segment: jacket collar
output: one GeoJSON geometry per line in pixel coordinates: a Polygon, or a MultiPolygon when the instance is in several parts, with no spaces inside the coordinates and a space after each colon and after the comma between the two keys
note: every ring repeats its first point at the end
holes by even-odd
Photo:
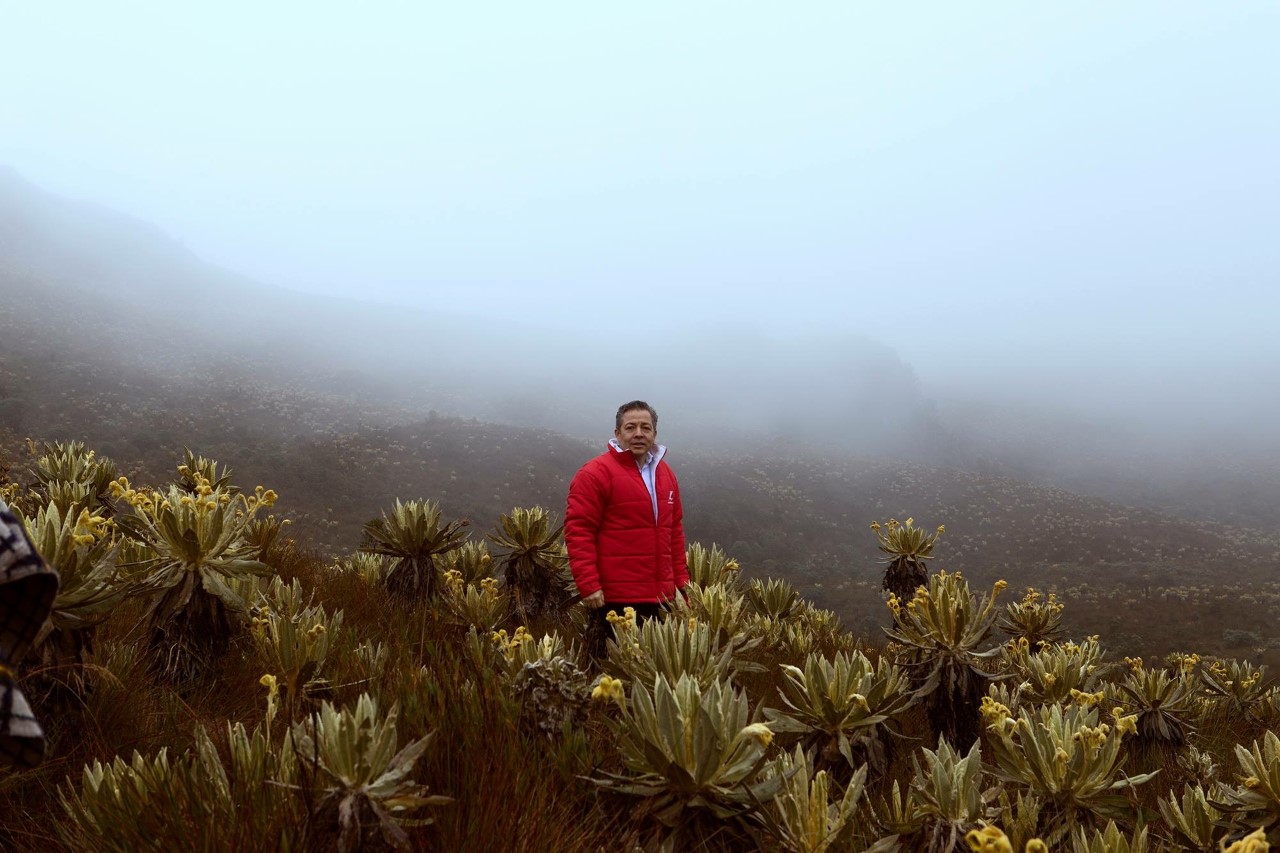
{"type": "MultiPolygon", "coordinates": [[[[620,459],[624,456],[634,459],[633,454],[628,449],[624,448],[617,442],[616,438],[611,438],[608,445],[611,452],[620,459]]],[[[661,462],[667,450],[666,446],[661,444],[655,444],[654,448],[650,451],[650,457],[655,465],[661,462]]]]}

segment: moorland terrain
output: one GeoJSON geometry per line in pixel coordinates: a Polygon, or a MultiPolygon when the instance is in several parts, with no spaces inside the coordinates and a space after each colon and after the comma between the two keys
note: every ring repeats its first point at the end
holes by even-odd
{"type": "MultiPolygon", "coordinates": [[[[267,484],[279,493],[291,536],[320,555],[341,556],[357,547],[362,525],[399,497],[437,499],[446,517],[472,520],[479,536],[493,518],[514,506],[540,505],[561,512],[568,479],[607,439],[609,412],[579,411],[571,433],[525,423],[464,417],[481,381],[444,358],[444,350],[480,349],[483,334],[509,338],[508,331],[463,326],[453,320],[372,306],[352,324],[353,306],[332,298],[305,298],[208,266],[156,229],[119,214],[45,193],[8,170],[0,173],[0,459],[22,477],[25,441],[85,441],[138,481],[163,482],[186,447],[232,466],[239,481],[267,484]],[[423,346],[419,361],[379,353],[378,344],[407,328],[423,346]]],[[[948,527],[934,567],[959,570],[985,583],[1002,576],[1016,587],[1038,585],[1089,604],[1068,617],[1078,633],[1106,632],[1115,648],[1166,654],[1195,636],[1200,649],[1276,660],[1280,639],[1269,613],[1280,585],[1280,465],[1232,457],[1216,447],[1181,470],[1145,467],[1140,446],[1121,459],[1079,424],[1056,435],[1030,411],[980,411],[973,401],[946,424],[905,374],[890,379],[912,390],[888,401],[906,413],[885,428],[903,441],[871,443],[861,452],[796,442],[775,433],[720,442],[690,430],[688,448],[675,443],[671,457],[685,490],[689,540],[720,544],[753,575],[785,577],[808,597],[874,636],[882,623],[879,555],[869,522],[913,516],[923,524],[948,527]],[[1077,464],[1064,468],[1040,442],[1068,435],[1077,464]]],[[[529,383],[527,399],[551,399],[533,377],[511,368],[529,383]]],[[[663,431],[681,437],[678,422],[663,431]]]]}
{"type": "Polygon", "coordinates": [[[550,429],[549,413],[565,402],[521,361],[499,380],[519,391],[480,419],[484,380],[444,357],[510,335],[435,317],[300,298],[209,267],[146,225],[49,196],[0,171],[0,486],[63,565],[66,595],[20,680],[49,734],[49,759],[39,769],[0,775],[0,848],[20,850],[434,849],[518,850],[681,849],[878,850],[1043,849],[1086,851],[1210,850],[1260,831],[1280,843],[1280,694],[1265,670],[1280,661],[1274,613],[1280,600],[1280,507],[1275,469],[1210,453],[1177,470],[1151,467],[1084,428],[1058,447],[1034,415],[932,406],[907,369],[878,353],[867,367],[897,392],[868,395],[889,410],[858,446],[797,442],[794,429],[746,435],[669,428],[692,540],[722,547],[690,551],[696,584],[687,607],[641,629],[624,618],[605,659],[586,659],[581,608],[555,594],[565,570],[552,519],[513,507],[561,509],[569,476],[603,444],[612,398],[550,429]],[[887,602],[880,583],[887,559],[907,548],[893,519],[947,529],[934,542],[929,587],[887,602]],[[416,518],[448,574],[425,564],[433,589],[410,583],[422,565],[371,552],[405,553],[416,518]],[[425,341],[418,355],[378,349],[397,327],[425,341]],[[177,470],[187,448],[231,467],[231,475],[207,462],[177,470]],[[219,544],[200,541],[212,522],[233,534],[219,544]],[[556,581],[536,600],[529,582],[556,581]]]}

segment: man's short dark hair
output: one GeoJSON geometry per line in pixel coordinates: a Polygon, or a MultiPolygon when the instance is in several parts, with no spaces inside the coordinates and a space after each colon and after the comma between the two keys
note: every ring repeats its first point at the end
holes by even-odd
{"type": "Polygon", "coordinates": [[[615,429],[620,430],[622,425],[624,416],[627,412],[637,410],[645,410],[650,414],[655,432],[658,424],[658,415],[653,407],[646,402],[639,400],[634,400],[621,405],[617,411],[615,421],[615,429]]]}

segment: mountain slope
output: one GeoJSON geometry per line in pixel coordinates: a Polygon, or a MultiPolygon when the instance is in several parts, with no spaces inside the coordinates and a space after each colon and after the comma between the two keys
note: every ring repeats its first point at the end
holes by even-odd
{"type": "MultiPolygon", "coordinates": [[[[86,440],[141,483],[166,481],[183,445],[231,464],[243,484],[275,487],[300,542],[336,555],[357,547],[361,525],[397,497],[439,498],[448,516],[470,518],[479,536],[513,505],[542,504],[561,511],[569,476],[607,439],[609,411],[599,412],[599,400],[616,396],[602,374],[586,373],[575,401],[543,391],[535,379],[555,379],[568,350],[538,350],[503,368],[509,384],[499,385],[423,355],[465,339],[464,355],[489,345],[476,328],[455,329],[410,354],[382,348],[381,332],[438,330],[441,320],[406,311],[379,327],[379,313],[360,315],[374,329],[335,320],[352,309],[336,300],[307,300],[219,272],[143,225],[44,195],[10,176],[0,176],[0,449],[19,477],[22,438],[86,440]],[[431,413],[465,412],[477,399],[509,412],[517,427],[431,413]],[[583,440],[533,425],[552,422],[567,408],[583,440]],[[144,283],[131,290],[130,268],[144,283]]],[[[827,399],[823,414],[806,406],[815,391],[792,378],[781,345],[725,332],[718,338],[672,345],[677,362],[747,344],[757,361],[739,358],[747,375],[729,385],[674,391],[675,411],[664,406],[663,434],[685,491],[690,538],[724,545],[754,573],[786,576],[810,596],[871,630],[879,623],[878,556],[867,523],[893,516],[948,526],[937,566],[966,571],[979,579],[1055,585],[1081,596],[1133,594],[1153,608],[1134,645],[1170,628],[1158,611],[1171,588],[1202,604],[1179,627],[1215,636],[1229,627],[1264,625],[1280,554],[1280,540],[1264,511],[1246,515],[1258,529],[1177,518],[1057,488],[1053,470],[1010,455],[997,430],[959,430],[933,410],[909,368],[889,352],[846,342],[827,349],[823,370],[848,373],[849,396],[827,399]],[[892,457],[802,450],[802,441],[819,418],[879,420],[872,432],[895,436],[905,453],[921,436],[933,442],[931,457],[954,460],[951,465],[907,464],[892,457]],[[726,428],[711,407],[764,410],[773,422],[726,428]],[[794,385],[771,405],[769,393],[794,385]]],[[[1118,481],[1116,493],[1141,497],[1132,486],[1140,469],[1118,481]]],[[[1098,598],[1099,612],[1082,613],[1078,625],[1115,612],[1098,598]]],[[[1248,494],[1235,489],[1217,499],[1247,506],[1248,494]]]]}

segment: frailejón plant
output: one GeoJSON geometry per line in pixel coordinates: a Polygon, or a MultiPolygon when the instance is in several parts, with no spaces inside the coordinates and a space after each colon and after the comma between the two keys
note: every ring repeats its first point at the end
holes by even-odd
{"type": "Polygon", "coordinates": [[[556,516],[542,507],[523,508],[518,507],[500,517],[498,531],[490,535],[491,542],[507,551],[501,562],[502,584],[520,621],[527,623],[549,614],[558,614],[570,600],[567,556],[560,538],[564,526],[556,524],[556,516]]]}
{"type": "Polygon", "coordinates": [[[51,613],[36,638],[35,646],[43,667],[54,670],[84,665],[86,654],[92,651],[93,632],[124,596],[137,589],[115,566],[119,543],[112,534],[111,523],[96,512],[81,508],[77,516],[66,515],[54,504],[48,504],[32,518],[22,518],[27,533],[39,554],[59,571],[60,583],[51,613]]]}
{"type": "Polygon", "coordinates": [[[1130,672],[1110,689],[1109,693],[1127,714],[1135,714],[1137,718],[1137,736],[1141,742],[1149,744],[1182,745],[1193,728],[1190,721],[1198,702],[1196,681],[1186,673],[1171,674],[1163,669],[1148,669],[1140,666],[1130,672]]]}
{"type": "Polygon", "coordinates": [[[1114,821],[1109,821],[1105,828],[1090,830],[1084,827],[1077,828],[1071,836],[1072,853],[1147,853],[1151,850],[1147,828],[1143,826],[1136,830],[1132,836],[1125,836],[1114,821]]]}
{"type": "Polygon", "coordinates": [[[44,453],[36,460],[34,473],[38,482],[44,489],[49,501],[55,504],[64,515],[78,516],[80,509],[96,510],[106,498],[111,484],[118,475],[117,467],[110,459],[98,456],[95,451],[88,450],[82,441],[44,444],[44,453]]]}
{"type": "Polygon", "coordinates": [[[1026,641],[1020,638],[1013,641],[1005,647],[1005,659],[1018,683],[1019,703],[1038,704],[1063,703],[1070,701],[1100,701],[1101,672],[1100,667],[1104,652],[1096,637],[1092,637],[1079,644],[1072,641],[1056,644],[1046,642],[1033,652],[1026,641]]]}
{"type": "Polygon", "coordinates": [[[1212,803],[1211,799],[1221,801],[1224,794],[1218,793],[1207,795],[1203,787],[1197,784],[1185,786],[1180,800],[1174,791],[1169,792],[1167,798],[1158,801],[1158,808],[1175,841],[1185,849],[1204,851],[1218,850],[1218,841],[1226,832],[1220,825],[1225,814],[1212,803]]]}
{"type": "Polygon", "coordinates": [[[606,774],[593,780],[600,786],[646,800],[645,813],[678,836],[693,826],[701,814],[721,820],[741,818],[770,803],[780,791],[786,776],[779,772],[765,772],[766,752],[774,734],[766,724],[750,721],[747,696],[717,679],[704,686],[687,674],[674,681],[658,674],[650,686],[633,681],[629,701],[615,726],[618,743],[627,774],[606,774]]]}
{"type": "Polygon", "coordinates": [[[1240,767],[1238,784],[1226,792],[1226,803],[1238,820],[1246,826],[1260,828],[1270,832],[1280,829],[1280,737],[1273,731],[1266,731],[1261,741],[1255,740],[1248,749],[1242,745],[1236,745],[1235,754],[1240,767]]]}
{"type": "Polygon", "coordinates": [[[977,710],[980,699],[993,679],[997,678],[996,661],[1001,652],[1000,647],[982,648],[992,631],[997,614],[994,603],[1007,584],[999,580],[990,595],[976,596],[959,573],[939,572],[929,578],[928,586],[918,587],[910,601],[904,605],[892,594],[887,602],[896,624],[885,632],[901,649],[897,659],[912,676],[918,696],[926,700],[926,707],[935,729],[954,743],[968,745],[977,735],[977,710]]]}
{"type": "Polygon", "coordinates": [[[1036,650],[1042,642],[1055,642],[1063,631],[1061,614],[1064,607],[1055,593],[1050,593],[1047,598],[1033,588],[1029,588],[1021,600],[1007,604],[999,620],[999,627],[1017,640],[1025,640],[1032,650],[1036,650]]]}
{"type": "Polygon", "coordinates": [[[257,614],[252,619],[251,637],[269,671],[279,679],[288,719],[295,719],[303,707],[304,699],[321,691],[328,686],[320,674],[332,644],[342,629],[343,611],[338,611],[331,616],[306,593],[297,578],[287,585],[276,576],[260,601],[257,614]]]}
{"type": "Polygon", "coordinates": [[[439,505],[433,501],[415,500],[404,502],[397,499],[390,512],[365,524],[363,541],[359,551],[391,558],[394,562],[385,579],[388,590],[405,600],[434,599],[437,593],[437,575],[436,556],[461,547],[466,535],[464,529],[469,523],[465,520],[442,523],[439,505]]]}
{"type": "Polygon", "coordinates": [[[823,853],[831,849],[851,849],[858,809],[864,795],[867,771],[865,766],[858,769],[842,791],[823,769],[814,771],[803,748],[798,745],[790,755],[784,753],[777,765],[784,782],[770,809],[760,811],[757,816],[779,848],[790,853],[823,853]]]}
{"type": "Polygon", "coordinates": [[[492,578],[494,567],[487,543],[483,540],[468,540],[457,548],[438,555],[438,568],[444,573],[451,571],[457,571],[465,585],[479,585],[486,579],[492,578]]]}
{"type": "Polygon", "coordinates": [[[979,743],[975,743],[963,757],[943,739],[936,751],[924,748],[919,757],[913,757],[914,771],[912,787],[916,792],[916,814],[922,821],[923,836],[921,849],[930,853],[942,853],[956,849],[967,830],[978,822],[990,816],[989,802],[995,797],[996,788],[984,789],[982,782],[983,773],[979,743]]]}
{"type": "Polygon", "coordinates": [[[442,598],[446,610],[458,624],[472,626],[484,633],[493,632],[510,614],[509,598],[499,589],[498,579],[485,577],[476,585],[466,583],[461,572],[456,569],[449,569],[444,574],[444,594],[442,598]]]}
{"type": "Polygon", "coordinates": [[[796,589],[784,580],[778,579],[761,580],[757,579],[751,582],[746,591],[746,597],[755,613],[775,621],[782,621],[794,615],[801,607],[800,597],[796,589]]]}
{"type": "Polygon", "coordinates": [[[1122,736],[1136,732],[1136,716],[1116,717],[1114,726],[1099,720],[1099,710],[1079,705],[1062,706],[1053,704],[1034,710],[1023,708],[1015,719],[995,703],[987,703],[982,713],[992,737],[995,776],[1006,782],[1027,789],[1041,800],[1047,819],[1053,828],[1049,843],[1057,843],[1071,826],[1092,824],[1101,819],[1125,819],[1133,812],[1133,805],[1123,794],[1130,787],[1148,782],[1156,773],[1128,777],[1120,773],[1122,736]]]}
{"type": "Polygon", "coordinates": [[[426,787],[411,780],[414,766],[435,737],[433,732],[400,748],[396,722],[398,711],[394,706],[385,716],[380,716],[375,700],[363,693],[351,707],[339,709],[324,701],[318,713],[294,725],[291,735],[301,768],[316,767],[320,775],[312,781],[322,795],[316,804],[313,819],[321,836],[330,836],[340,851],[357,850],[369,841],[370,830],[377,830],[384,842],[398,850],[411,849],[410,840],[399,822],[425,807],[450,803],[449,797],[429,795],[426,787]]]}
{"type": "Polygon", "coordinates": [[[156,556],[146,567],[146,585],[159,590],[148,613],[152,645],[163,654],[162,670],[175,676],[205,665],[225,649],[232,632],[229,612],[246,613],[249,605],[232,587],[238,580],[271,574],[271,568],[255,559],[255,549],[244,538],[245,529],[260,510],[274,504],[275,492],[259,487],[252,496],[215,490],[206,482],[201,482],[193,495],[173,485],[164,493],[133,489],[123,477],[111,485],[112,494],[129,505],[133,513],[117,515],[116,523],[129,535],[145,544],[156,556]]]}
{"type": "Polygon", "coordinates": [[[856,651],[849,655],[838,653],[830,660],[813,653],[806,658],[803,669],[783,664],[779,691],[787,710],[766,709],[765,714],[775,732],[800,734],[803,747],[816,751],[816,766],[825,769],[842,760],[852,768],[869,765],[877,774],[884,773],[887,761],[887,735],[894,717],[912,705],[914,701],[909,682],[897,667],[882,658],[874,666],[865,655],[856,651]]]}
{"type": "Polygon", "coordinates": [[[926,584],[928,577],[927,564],[940,537],[946,530],[940,525],[931,536],[922,529],[914,527],[914,518],[908,518],[903,525],[891,518],[883,527],[877,522],[872,522],[871,527],[877,536],[879,550],[888,555],[883,582],[885,590],[903,600],[909,599],[918,587],[926,584]]]}
{"type": "Polygon", "coordinates": [[[608,655],[605,665],[610,671],[643,684],[651,684],[655,676],[662,675],[673,683],[685,674],[705,686],[719,680],[727,680],[737,671],[752,666],[746,661],[738,658],[739,654],[754,647],[755,642],[740,636],[722,642],[717,632],[708,625],[673,617],[664,620],[652,619],[637,626],[632,610],[628,607],[621,616],[611,611],[607,617],[614,626],[616,637],[607,640],[608,655]]]}
{"type": "Polygon", "coordinates": [[[720,546],[713,544],[709,549],[698,542],[688,544],[686,551],[687,570],[692,583],[704,587],[719,583],[734,584],[740,573],[740,567],[737,561],[727,556],[720,546]]]}

